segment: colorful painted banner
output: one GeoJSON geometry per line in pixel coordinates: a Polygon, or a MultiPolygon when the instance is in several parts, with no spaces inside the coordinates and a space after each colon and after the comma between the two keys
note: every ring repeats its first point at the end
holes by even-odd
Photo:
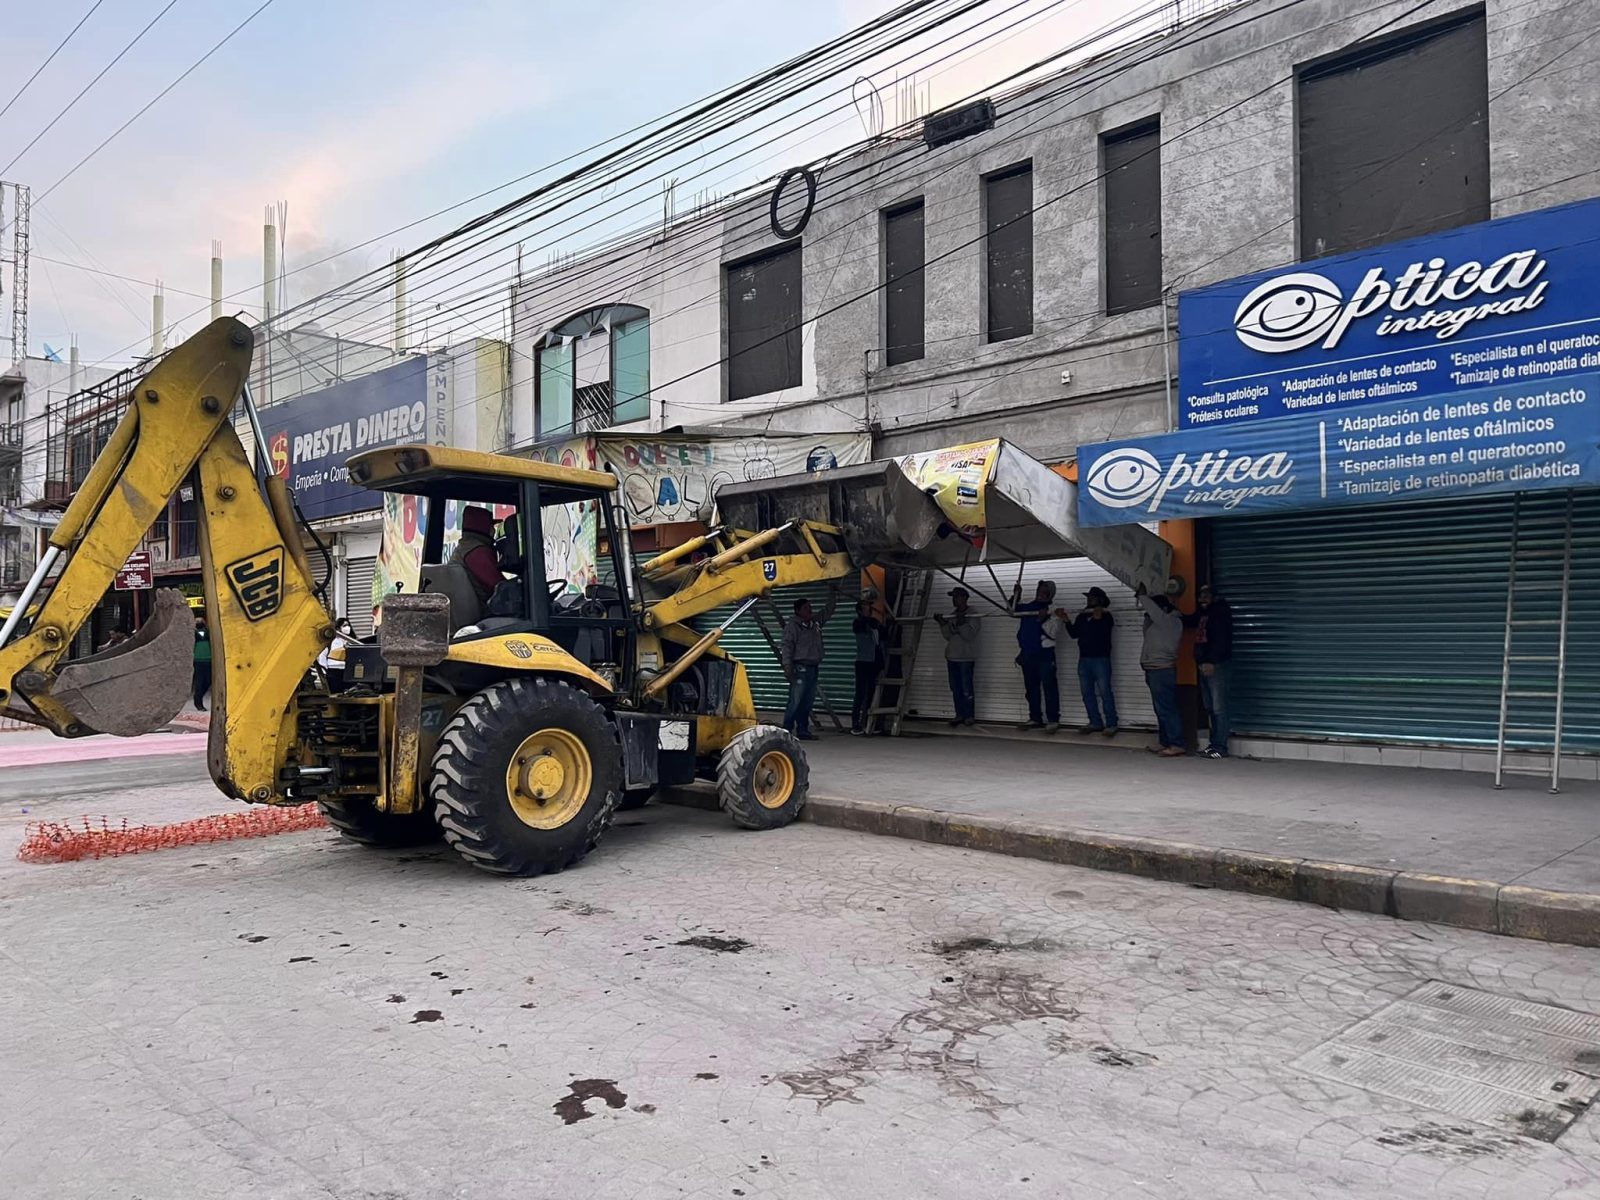
{"type": "Polygon", "coordinates": [[[640,526],[713,520],[715,492],[724,484],[822,470],[868,462],[872,443],[867,433],[829,433],[813,435],[733,435],[725,436],[664,436],[653,438],[604,434],[578,438],[541,449],[545,461],[613,473],[622,481],[623,498],[631,525],[640,526]]]}

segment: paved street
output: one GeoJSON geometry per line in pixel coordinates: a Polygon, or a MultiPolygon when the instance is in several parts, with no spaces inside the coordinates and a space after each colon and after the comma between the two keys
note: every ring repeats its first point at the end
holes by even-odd
{"type": "MultiPolygon", "coordinates": [[[[16,776],[0,786],[0,999],[8,1113],[0,1138],[0,1193],[22,1197],[331,1197],[354,1200],[602,1195],[635,1197],[1312,1196],[1588,1197],[1600,1190],[1600,1128],[1593,1113],[1543,1128],[1531,1116],[1468,1118],[1462,1096],[1427,1107],[1333,1080],[1327,1043],[1363,1020],[1467,989],[1600,1013],[1600,953],[810,827],[747,835],[713,816],[670,807],[627,816],[586,866],[551,880],[487,879],[442,852],[372,853],[317,832],[71,865],[25,866],[11,858],[23,819],[16,776]]],[[[229,808],[200,782],[75,796],[32,781],[37,813],[171,820],[229,808]]],[[[1578,1094],[1593,1078],[1568,1070],[1558,1084],[1578,1094]]],[[[146,759],[128,771],[182,769],[171,759],[146,759]]],[[[1517,1020],[1531,1030],[1549,1011],[1523,1008],[1517,1020]]]]}

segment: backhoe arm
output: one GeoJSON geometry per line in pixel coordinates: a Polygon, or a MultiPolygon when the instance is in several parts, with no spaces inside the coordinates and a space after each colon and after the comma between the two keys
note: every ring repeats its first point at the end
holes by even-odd
{"type": "Polygon", "coordinates": [[[156,365],[134,391],[129,407],[48,541],[50,546],[0,645],[0,710],[69,737],[101,732],[131,735],[157,728],[177,714],[188,691],[194,634],[189,609],[174,592],[158,592],[154,618],[126,644],[86,659],[66,662],[70,646],[122,566],[192,470],[196,474],[199,541],[216,676],[209,757],[213,778],[230,795],[262,801],[274,798],[279,770],[295,753],[294,694],[331,631],[329,618],[313,593],[283,497],[270,507],[228,416],[250,370],[252,336],[243,323],[224,317],[189,339],[156,365]],[[51,565],[65,563],[42,602],[32,603],[51,565]]]}
{"type": "Polygon", "coordinates": [[[843,579],[859,574],[859,568],[845,549],[832,547],[841,540],[838,528],[812,521],[797,520],[756,533],[719,529],[699,540],[692,550],[709,554],[698,562],[682,562],[687,555],[682,549],[647,563],[642,570],[646,592],[668,593],[646,604],[643,617],[647,628],[658,629],[685,623],[718,607],[762,596],[774,588],[843,579]]]}

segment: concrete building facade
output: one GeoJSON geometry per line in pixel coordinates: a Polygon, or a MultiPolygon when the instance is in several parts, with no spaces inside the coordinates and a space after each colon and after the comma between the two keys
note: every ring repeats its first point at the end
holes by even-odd
{"type": "MultiPolygon", "coordinates": [[[[617,304],[649,312],[651,402],[648,417],[620,427],[643,430],[727,422],[799,430],[872,429],[880,457],[1001,435],[1048,462],[1070,459],[1079,445],[1172,426],[1176,292],[1300,259],[1298,81],[1311,66],[1439,21],[1481,13],[1486,47],[1489,218],[1542,208],[1595,194],[1600,160],[1588,98],[1600,84],[1600,61],[1577,43],[1592,29],[1593,7],[1550,0],[1491,0],[1485,5],[1250,0],[994,99],[993,127],[929,150],[920,126],[892,132],[817,169],[814,208],[798,239],[781,239],[771,227],[772,185],[522,280],[514,292],[512,445],[556,436],[536,423],[539,341],[575,313],[617,304]],[[797,241],[801,256],[799,383],[758,397],[729,399],[729,267],[797,241]],[[1159,127],[1160,300],[1131,311],[1107,313],[1106,138],[1153,120],[1159,127]],[[985,178],[1026,163],[1032,170],[1032,329],[1024,335],[991,342],[985,336],[985,178]],[[883,214],[920,199],[925,233],[925,347],[921,358],[885,363],[883,214]]],[[[778,203],[780,221],[796,215],[805,183],[795,180],[778,203]]]]}
{"type": "MultiPolygon", "coordinates": [[[[519,280],[513,294],[511,447],[614,427],[640,434],[685,425],[805,431],[869,430],[878,458],[1001,437],[1050,464],[1074,461],[1080,447],[1178,427],[1177,295],[1244,275],[1582,200],[1600,194],[1600,155],[1590,99],[1600,85],[1594,4],[1546,0],[1399,2],[1245,0],[981,102],[946,111],[736,197],[519,280]],[[620,409],[591,388],[619,373],[613,328],[648,321],[648,402],[620,409]]],[[[1494,742],[1508,557],[1517,554],[1510,495],[1484,501],[1316,521],[1209,521],[1188,532],[1187,575],[1221,580],[1240,606],[1241,703],[1234,728],[1271,737],[1405,745],[1405,762],[1445,745],[1440,762],[1457,765],[1494,742]],[[1410,585],[1417,562],[1451,562],[1480,582],[1447,629],[1410,585]],[[1334,617],[1372,607],[1387,613],[1384,649],[1371,663],[1334,665],[1328,651],[1349,639],[1334,617]],[[1330,603],[1321,625],[1299,599],[1307,586],[1330,603]],[[1428,719],[1446,696],[1449,718],[1428,719]],[[1381,578],[1376,591],[1348,583],[1381,578]]],[[[1074,589],[1103,584],[1121,616],[1118,655],[1135,653],[1139,615],[1128,592],[1078,563],[1029,565],[1074,589]]],[[[1009,719],[1020,713],[1003,631],[986,650],[998,665],[979,717],[1009,719]]],[[[1568,747],[1593,753],[1600,689],[1570,695],[1568,747]]],[[[1526,510],[1555,530],[1564,518],[1584,546],[1597,510],[1587,492],[1568,511],[1541,501],[1526,510]]],[[[1581,586],[1573,606],[1574,675],[1600,651],[1581,586]]],[[[1135,660],[1128,667],[1124,725],[1148,724],[1135,660]]],[[[937,706],[943,685],[931,676],[912,687],[921,704],[937,706]]],[[[1592,778],[1594,757],[1572,768],[1592,778]]]]}

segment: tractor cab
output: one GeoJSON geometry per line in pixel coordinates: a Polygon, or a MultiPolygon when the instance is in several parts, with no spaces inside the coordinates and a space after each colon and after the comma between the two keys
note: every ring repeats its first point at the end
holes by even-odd
{"type": "Polygon", "coordinates": [[[348,462],[351,480],[371,490],[417,496],[423,533],[418,592],[443,594],[449,600],[452,658],[464,666],[479,657],[471,643],[555,645],[616,688],[626,688],[631,676],[636,623],[631,619],[626,536],[618,536],[614,502],[617,480],[610,474],[501,455],[429,445],[405,445],[366,452],[348,462]],[[581,522],[598,519],[599,545],[609,547],[610,561],[597,563],[594,578],[580,584],[549,569],[546,544],[569,544],[581,522]],[[536,635],[533,643],[507,643],[508,635],[536,635]]]}

